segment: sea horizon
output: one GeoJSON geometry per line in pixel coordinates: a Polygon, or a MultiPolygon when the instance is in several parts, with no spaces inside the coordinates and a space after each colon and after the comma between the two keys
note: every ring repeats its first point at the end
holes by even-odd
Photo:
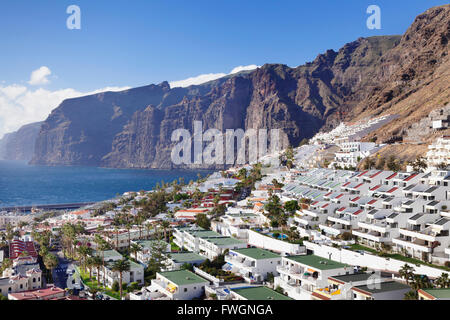
{"type": "Polygon", "coordinates": [[[151,190],[157,183],[174,181],[183,178],[186,183],[192,180],[196,181],[198,172],[203,176],[214,171],[212,170],[197,170],[179,169],[171,170],[149,169],[133,169],[78,166],[49,166],[31,165],[24,161],[18,161],[0,160],[0,208],[76,203],[93,202],[99,202],[114,198],[119,194],[130,191],[151,190]]]}

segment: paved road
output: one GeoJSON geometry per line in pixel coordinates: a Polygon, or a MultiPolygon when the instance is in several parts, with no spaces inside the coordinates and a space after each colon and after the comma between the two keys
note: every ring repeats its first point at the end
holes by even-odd
{"type": "Polygon", "coordinates": [[[53,276],[54,284],[58,287],[65,289],[66,288],[72,289],[75,288],[80,288],[77,285],[76,276],[74,277],[77,271],[76,270],[75,265],[68,260],[63,257],[62,253],[58,252],[59,264],[53,271],[52,276],[53,276]]]}

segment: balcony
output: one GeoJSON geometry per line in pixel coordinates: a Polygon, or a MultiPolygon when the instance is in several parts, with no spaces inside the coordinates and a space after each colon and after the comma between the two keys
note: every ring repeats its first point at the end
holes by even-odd
{"type": "Polygon", "coordinates": [[[321,225],[323,224],[319,225],[319,228],[325,232],[325,233],[330,234],[334,236],[337,236],[344,232],[345,230],[339,224],[325,225],[321,225]]]}
{"type": "Polygon", "coordinates": [[[430,253],[432,252],[432,248],[430,244],[429,244],[425,241],[421,239],[413,239],[409,240],[403,237],[393,238],[393,243],[401,246],[404,247],[423,252],[430,253]]]}
{"type": "Polygon", "coordinates": [[[341,290],[340,289],[324,288],[321,288],[314,290],[314,292],[331,300],[341,300],[345,298],[343,295],[341,290]]]}
{"type": "Polygon", "coordinates": [[[280,266],[277,266],[276,268],[277,272],[284,274],[288,274],[287,275],[300,277],[303,272],[302,271],[299,267],[280,266]]]}
{"type": "Polygon", "coordinates": [[[433,242],[437,240],[436,238],[438,234],[430,228],[426,228],[421,230],[412,230],[409,228],[400,228],[399,230],[400,234],[406,237],[409,237],[421,239],[423,241],[433,242]]]}
{"type": "Polygon", "coordinates": [[[169,284],[164,282],[160,280],[155,279],[151,281],[153,286],[154,284],[158,291],[166,295],[166,296],[173,297],[173,295],[177,293],[178,288],[174,286],[173,285],[170,289],[168,286],[169,284]]]}
{"type": "Polygon", "coordinates": [[[352,234],[358,237],[372,241],[377,242],[386,242],[390,239],[381,233],[373,230],[364,229],[360,228],[358,229],[353,229],[352,234]]]}

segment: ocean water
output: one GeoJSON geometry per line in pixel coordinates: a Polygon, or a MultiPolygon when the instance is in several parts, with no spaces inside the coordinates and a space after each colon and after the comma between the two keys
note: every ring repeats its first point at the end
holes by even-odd
{"type": "Polygon", "coordinates": [[[113,198],[117,195],[129,191],[151,190],[160,181],[170,182],[183,176],[186,183],[192,180],[196,181],[198,172],[203,176],[207,175],[210,171],[164,170],[113,169],[89,167],[56,167],[30,166],[23,162],[11,161],[0,161],[0,207],[59,204],[100,201],[113,198]]]}

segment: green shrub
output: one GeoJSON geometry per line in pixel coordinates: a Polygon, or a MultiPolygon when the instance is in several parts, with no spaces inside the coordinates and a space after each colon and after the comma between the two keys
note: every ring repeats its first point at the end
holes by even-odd
{"type": "Polygon", "coordinates": [[[114,281],[114,282],[111,288],[112,290],[118,292],[120,289],[119,283],[118,281],[114,281]]]}

